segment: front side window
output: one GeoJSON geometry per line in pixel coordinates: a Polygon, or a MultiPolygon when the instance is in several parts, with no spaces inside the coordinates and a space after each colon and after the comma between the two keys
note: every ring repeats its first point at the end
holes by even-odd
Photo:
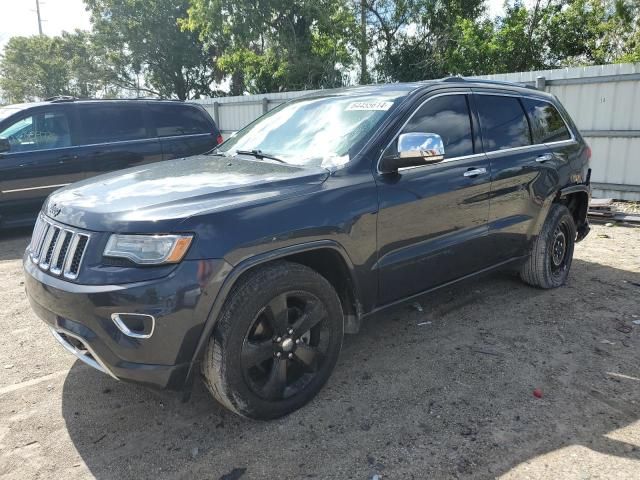
{"type": "MultiPolygon", "coordinates": [[[[435,97],[429,100],[420,107],[400,133],[432,133],[441,136],[445,153],[444,159],[470,155],[474,153],[473,139],[471,121],[467,99],[467,95],[447,95],[435,97]]],[[[385,155],[395,155],[397,151],[397,138],[389,148],[385,155]]]]}
{"type": "Polygon", "coordinates": [[[515,97],[479,94],[475,96],[482,133],[485,152],[530,145],[531,141],[528,123],[519,99],[515,97]]]}
{"type": "Polygon", "coordinates": [[[530,120],[534,143],[547,143],[572,139],[571,135],[561,115],[553,105],[544,101],[527,98],[522,98],[523,104],[530,120]]]}
{"type": "Polygon", "coordinates": [[[143,108],[137,106],[117,105],[90,105],[86,106],[82,106],[79,110],[80,121],[84,132],[84,144],[95,144],[119,141],[129,141],[147,138],[147,133],[144,118],[144,112],[143,108]]]}
{"type": "Polygon", "coordinates": [[[14,153],[19,152],[35,151],[47,149],[67,147],[71,145],[71,139],[68,118],[64,112],[40,112],[17,121],[0,132],[0,138],[4,138],[8,140],[11,146],[10,152],[14,153]]]}
{"type": "Polygon", "coordinates": [[[151,113],[151,117],[156,129],[156,133],[158,137],[162,137],[186,135],[209,133],[213,133],[213,126],[202,111],[195,107],[184,105],[151,105],[149,108],[151,113]]]}
{"type": "Polygon", "coordinates": [[[216,152],[231,155],[239,151],[258,150],[291,164],[312,166],[335,167],[345,164],[357,153],[406,92],[389,92],[388,94],[370,95],[337,95],[299,99],[285,104],[273,110],[256,121],[225,142],[216,152]]]}

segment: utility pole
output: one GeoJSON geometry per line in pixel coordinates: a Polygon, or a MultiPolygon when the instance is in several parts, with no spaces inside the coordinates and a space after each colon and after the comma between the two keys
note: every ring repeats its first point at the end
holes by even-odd
{"type": "Polygon", "coordinates": [[[367,70],[367,62],[368,48],[367,41],[366,18],[366,0],[360,0],[361,19],[360,17],[361,25],[361,44],[360,48],[361,64],[361,71],[360,84],[365,84],[369,83],[369,78],[367,70]]]}
{"type": "Polygon", "coordinates": [[[42,27],[42,23],[40,11],[40,7],[39,0],[35,0],[36,2],[36,8],[38,23],[39,35],[42,36],[43,34],[42,27]]]}

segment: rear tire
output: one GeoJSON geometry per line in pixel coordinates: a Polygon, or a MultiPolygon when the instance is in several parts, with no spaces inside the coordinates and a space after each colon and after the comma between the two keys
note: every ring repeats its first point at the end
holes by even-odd
{"type": "Polygon", "coordinates": [[[533,243],[530,255],[520,272],[521,279],[528,284],[540,288],[546,289],[559,287],[565,283],[569,273],[572,261],[576,236],[576,228],[574,219],[567,207],[563,205],[553,203],[540,233],[533,243]]]}
{"type": "Polygon", "coordinates": [[[329,282],[314,270],[296,263],[280,261],[251,272],[233,288],[224,306],[215,329],[209,341],[202,364],[205,383],[216,400],[229,409],[242,416],[263,420],[281,417],[303,406],[315,396],[330,376],[338,357],[343,337],[343,316],[339,297],[329,282]]]}

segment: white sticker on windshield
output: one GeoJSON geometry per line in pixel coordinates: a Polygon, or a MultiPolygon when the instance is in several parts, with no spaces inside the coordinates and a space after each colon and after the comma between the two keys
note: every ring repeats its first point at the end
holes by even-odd
{"type": "Polygon", "coordinates": [[[389,109],[393,104],[393,102],[354,102],[349,104],[345,111],[385,111],[389,109]]]}

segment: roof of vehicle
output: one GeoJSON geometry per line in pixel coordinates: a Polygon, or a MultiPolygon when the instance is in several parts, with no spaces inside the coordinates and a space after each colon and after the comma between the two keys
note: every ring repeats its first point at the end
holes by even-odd
{"type": "Polygon", "coordinates": [[[471,88],[489,88],[499,90],[506,90],[515,91],[519,93],[539,96],[544,97],[553,98],[553,96],[530,85],[524,83],[520,83],[492,80],[479,79],[460,77],[444,77],[446,78],[414,82],[390,83],[366,85],[346,87],[335,89],[319,90],[299,98],[317,97],[334,95],[357,96],[382,95],[387,94],[408,95],[415,92],[431,88],[438,87],[442,88],[446,87],[461,86],[471,88]]]}

